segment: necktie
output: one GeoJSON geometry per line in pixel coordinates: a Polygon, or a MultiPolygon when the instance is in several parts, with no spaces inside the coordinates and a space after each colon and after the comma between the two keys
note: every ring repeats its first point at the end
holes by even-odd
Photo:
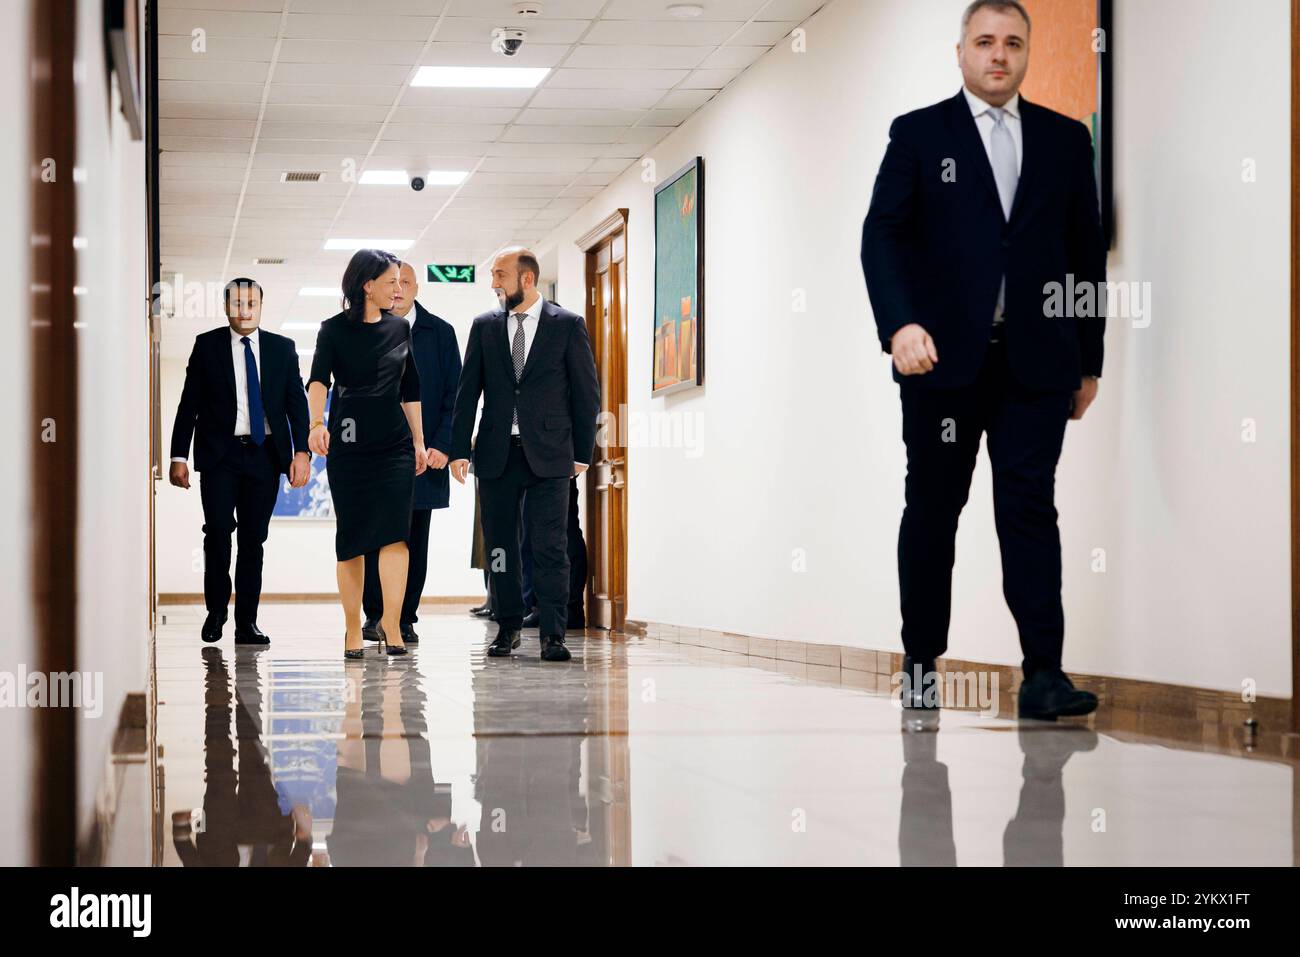
{"type": "MultiPolygon", "coordinates": [[[[990,147],[990,160],[1005,218],[1009,221],[1018,184],[1019,174],[1014,139],[1005,122],[1005,111],[1000,108],[990,107],[989,112],[995,123],[991,136],[990,147]]],[[[994,322],[1001,322],[1005,301],[1005,275],[1000,285],[994,322]]]]}
{"type": "MultiPolygon", "coordinates": [[[[525,363],[525,337],[523,322],[526,314],[516,314],[512,317],[518,321],[512,342],[512,360],[516,381],[520,380],[525,363]]],[[[516,404],[512,419],[512,428],[518,428],[518,410],[516,404]]]]}
{"type": "Polygon", "coordinates": [[[244,358],[246,370],[248,408],[251,440],[258,445],[262,445],[266,434],[262,398],[256,363],[249,337],[245,336],[240,339],[244,347],[244,358]]]}

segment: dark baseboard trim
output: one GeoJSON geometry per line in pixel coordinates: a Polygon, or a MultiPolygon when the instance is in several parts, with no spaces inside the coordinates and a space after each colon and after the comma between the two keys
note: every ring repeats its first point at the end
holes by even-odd
{"type": "MultiPolygon", "coordinates": [[[[1070,672],[1070,677],[1077,687],[1095,692],[1101,701],[1097,712],[1085,719],[1070,719],[1118,738],[1157,738],[1178,746],[1247,756],[1294,760],[1300,757],[1300,737],[1290,731],[1291,699],[1268,696],[1245,702],[1241,694],[1151,681],[1070,672]]],[[[750,657],[758,666],[799,675],[809,680],[858,688],[884,694],[898,692],[892,676],[901,670],[903,653],[785,639],[763,638],[726,632],[628,619],[623,634],[750,657]]],[[[936,664],[940,673],[997,674],[998,717],[1015,718],[1016,697],[1022,677],[1019,667],[941,657],[936,664]]]]}

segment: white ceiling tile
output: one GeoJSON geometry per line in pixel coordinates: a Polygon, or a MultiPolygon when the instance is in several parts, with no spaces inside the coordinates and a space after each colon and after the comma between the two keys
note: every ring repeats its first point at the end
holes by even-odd
{"type": "Polygon", "coordinates": [[[799,25],[797,21],[778,21],[774,22],[754,22],[741,29],[728,45],[745,46],[768,46],[769,48],[787,37],[794,28],[799,25]]]}
{"type": "Polygon", "coordinates": [[[159,100],[159,116],[161,121],[181,118],[227,120],[256,120],[259,114],[259,104],[251,102],[228,101],[222,102],[192,102],[165,100],[159,100]]]}
{"type": "Polygon", "coordinates": [[[412,123],[389,123],[384,132],[384,140],[388,142],[399,142],[433,144],[471,142],[489,142],[499,137],[505,129],[504,125],[412,123]]]}
{"type": "Polygon", "coordinates": [[[415,87],[406,87],[401,103],[401,109],[424,107],[477,108],[520,108],[526,104],[535,91],[531,89],[474,89],[415,87]]]}
{"type": "MultiPolygon", "coordinates": [[[[445,0],[365,0],[364,9],[368,16],[375,17],[381,15],[435,17],[443,13],[446,6],[445,0]]],[[[294,13],[339,14],[354,14],[359,5],[357,0],[293,0],[292,9],[294,13]]]]}
{"type": "Polygon", "coordinates": [[[701,90],[676,90],[668,92],[658,103],[659,108],[670,109],[683,109],[694,110],[699,108],[711,99],[719,91],[699,89],[701,90]]]}
{"type": "Polygon", "coordinates": [[[738,70],[695,70],[681,85],[681,89],[698,89],[717,90],[723,88],[743,71],[738,70]]]}
{"type": "Polygon", "coordinates": [[[423,42],[407,42],[375,40],[345,40],[287,39],[282,41],[276,77],[282,77],[281,69],[287,64],[318,64],[330,67],[334,72],[332,80],[337,80],[341,71],[351,72],[352,67],[362,67],[359,79],[365,79],[373,68],[397,65],[409,67],[413,65],[423,49],[423,42]]]}
{"type": "Polygon", "coordinates": [[[490,36],[485,36],[482,42],[476,43],[442,42],[435,41],[420,60],[421,65],[449,66],[526,68],[555,67],[571,47],[559,44],[549,45],[525,43],[516,55],[508,58],[492,49],[490,36]]]}
{"type": "Polygon", "coordinates": [[[591,89],[560,89],[548,85],[539,89],[529,105],[533,107],[549,109],[588,109],[643,110],[655,107],[662,95],[661,91],[655,90],[591,89]]]}
{"type": "Polygon", "coordinates": [[[247,12],[206,9],[164,9],[159,10],[159,36],[195,36],[194,31],[201,30],[204,37],[276,37],[282,15],[278,12],[247,12]]]}
{"type": "Polygon", "coordinates": [[[544,126],[514,126],[506,131],[503,138],[505,142],[530,143],[556,143],[573,144],[610,143],[616,141],[620,131],[619,127],[596,126],[585,126],[581,127],[567,126],[554,127],[544,126]]]}
{"type": "Polygon", "coordinates": [[[681,82],[688,74],[687,70],[657,69],[618,70],[614,69],[576,69],[560,68],[547,78],[546,85],[551,88],[587,89],[594,88],[653,90],[667,90],[681,82]]]}
{"type": "Polygon", "coordinates": [[[768,0],[709,0],[700,4],[703,8],[703,13],[697,20],[681,21],[668,11],[671,2],[649,3],[644,0],[613,0],[602,16],[606,20],[632,19],[637,20],[669,20],[677,22],[697,22],[713,20],[747,21],[761,9],[768,0]]]}
{"type": "MultiPolygon", "coordinates": [[[[513,11],[515,0],[450,0],[446,10],[447,16],[460,17],[470,17],[498,19],[509,18],[501,22],[514,22],[513,11]]],[[[542,5],[542,14],[543,18],[568,19],[591,19],[599,13],[606,0],[546,0],[542,5]]]]}
{"type": "Polygon", "coordinates": [[[591,44],[607,44],[634,45],[639,44],[670,45],[716,46],[727,41],[745,22],[744,17],[738,22],[697,20],[617,20],[603,19],[594,25],[582,42],[591,44]]]}
{"type": "Polygon", "coordinates": [[[264,85],[262,82],[252,83],[217,83],[183,80],[168,80],[159,78],[159,103],[170,101],[201,102],[240,102],[260,104],[264,85]]]}
{"type": "Polygon", "coordinates": [[[242,170],[247,165],[247,156],[239,156],[227,153],[179,152],[164,151],[160,152],[160,172],[169,168],[217,167],[238,168],[242,170]]]}
{"type": "Polygon", "coordinates": [[[771,0],[760,12],[758,19],[765,20],[803,21],[818,11],[826,4],[829,0],[771,0]]]}
{"type": "Polygon", "coordinates": [[[524,157],[512,156],[490,156],[484,160],[481,170],[489,172],[581,172],[588,167],[590,160],[585,158],[551,157],[535,156],[524,157]]]}
{"type": "Polygon", "coordinates": [[[503,125],[512,121],[519,111],[517,108],[469,108],[414,106],[402,105],[393,112],[390,123],[458,124],[481,125],[503,125]]]}
{"type": "Polygon", "coordinates": [[[271,37],[208,37],[199,50],[195,50],[196,38],[188,36],[159,36],[158,53],[160,59],[198,59],[236,61],[251,61],[270,62],[276,40],[271,37]]]}
{"type": "Polygon", "coordinates": [[[367,13],[363,15],[334,15],[300,12],[296,4],[290,13],[284,35],[288,38],[351,41],[383,41],[403,44],[417,39],[423,43],[437,22],[437,17],[375,16],[366,3],[367,13]]]}
{"type": "Polygon", "coordinates": [[[224,10],[234,12],[272,12],[279,13],[283,8],[284,0],[161,0],[159,5],[161,10],[186,10],[193,9],[200,10],[211,9],[218,5],[224,10]]]}
{"type": "Polygon", "coordinates": [[[645,126],[674,127],[684,122],[695,111],[691,109],[655,109],[648,112],[639,124],[645,126]]]}
{"type": "MultiPolygon", "coordinates": [[[[306,105],[374,106],[382,107],[381,118],[401,91],[404,78],[387,85],[357,85],[351,86],[331,84],[289,83],[281,81],[281,73],[279,69],[272,83],[267,104],[306,105]]],[[[365,76],[366,82],[370,84],[370,76],[365,76]]]]}
{"type": "Polygon", "coordinates": [[[509,17],[490,19],[449,17],[444,20],[437,36],[438,41],[466,43],[486,43],[496,27],[521,27],[528,34],[524,45],[536,44],[540,45],[553,44],[569,45],[578,40],[588,26],[588,21],[579,19],[565,20],[546,18],[522,18],[509,17]]]}
{"type": "Polygon", "coordinates": [[[247,155],[252,145],[251,138],[245,139],[184,136],[172,136],[159,132],[159,147],[165,151],[211,152],[220,153],[242,153],[247,155]]]}
{"type": "Polygon", "coordinates": [[[628,144],[636,144],[646,148],[658,142],[673,131],[673,127],[638,126],[624,131],[618,142],[628,144]]]}
{"type": "Polygon", "coordinates": [[[764,46],[725,46],[713,51],[700,65],[703,69],[743,69],[749,66],[764,54],[769,51],[770,47],[764,46]]]}
{"type": "Polygon", "coordinates": [[[619,157],[601,157],[593,161],[589,168],[589,172],[593,173],[600,172],[608,172],[616,175],[622,172],[632,165],[632,161],[628,159],[619,157]]]}
{"type": "MultiPolygon", "coordinates": [[[[337,84],[340,78],[339,66],[329,62],[315,63],[282,62],[277,64],[274,75],[275,83],[304,84],[337,84]]],[[[405,83],[411,71],[411,66],[388,64],[367,65],[364,69],[350,71],[350,79],[357,84],[397,87],[405,83]]]]}
{"type": "Polygon", "coordinates": [[[632,125],[642,118],[646,111],[628,110],[568,109],[535,109],[531,108],[524,111],[516,122],[522,125],[534,125],[611,126],[624,127],[632,125]]]}
{"type": "Polygon", "coordinates": [[[270,63],[224,61],[212,59],[194,58],[190,59],[160,59],[158,76],[161,81],[179,80],[198,81],[204,83],[227,83],[262,84],[266,78],[270,63]]]}
{"type": "Polygon", "coordinates": [[[263,121],[259,135],[264,140],[277,140],[292,139],[373,141],[382,126],[382,118],[369,121],[337,122],[305,122],[263,121]]]}
{"type": "Polygon", "coordinates": [[[654,69],[658,70],[689,69],[698,66],[708,54],[708,48],[688,46],[608,46],[584,44],[577,47],[565,62],[565,67],[572,69],[654,69]]]}

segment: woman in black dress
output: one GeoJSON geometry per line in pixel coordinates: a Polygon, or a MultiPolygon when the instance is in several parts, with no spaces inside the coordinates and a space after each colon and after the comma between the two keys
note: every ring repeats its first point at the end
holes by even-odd
{"type": "Polygon", "coordinates": [[[345,658],[362,658],[361,611],[365,553],[377,550],[384,606],[383,625],[388,655],[406,654],[399,621],[408,565],[407,547],[415,477],[426,468],[427,454],[423,439],[418,375],[411,349],[409,323],[388,313],[399,287],[399,260],[390,253],[363,248],[353,255],[342,279],[343,312],[322,322],[309,378],[308,395],[312,424],[308,442],[314,453],[328,456],[327,471],[336,520],[337,579],[346,622],[345,658]],[[336,388],[327,429],[323,415],[332,378],[336,388]]]}

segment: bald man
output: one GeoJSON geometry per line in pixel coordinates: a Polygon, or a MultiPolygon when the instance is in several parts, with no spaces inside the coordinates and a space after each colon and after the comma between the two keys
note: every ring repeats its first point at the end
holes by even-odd
{"type": "Polygon", "coordinates": [[[471,328],[453,414],[451,475],[463,484],[468,471],[473,427],[479,397],[483,397],[483,413],[472,454],[481,499],[483,530],[499,632],[487,651],[490,657],[509,657],[517,647],[524,612],[518,522],[523,496],[527,493],[534,587],[538,601],[542,661],[563,662],[572,657],[565,644],[569,582],[567,523],[570,479],[588,469],[594,447],[599,406],[599,385],[593,351],[583,318],[544,300],[536,287],[541,269],[535,254],[517,246],[498,253],[492,265],[493,289],[502,308],[476,317],[471,328]]]}

